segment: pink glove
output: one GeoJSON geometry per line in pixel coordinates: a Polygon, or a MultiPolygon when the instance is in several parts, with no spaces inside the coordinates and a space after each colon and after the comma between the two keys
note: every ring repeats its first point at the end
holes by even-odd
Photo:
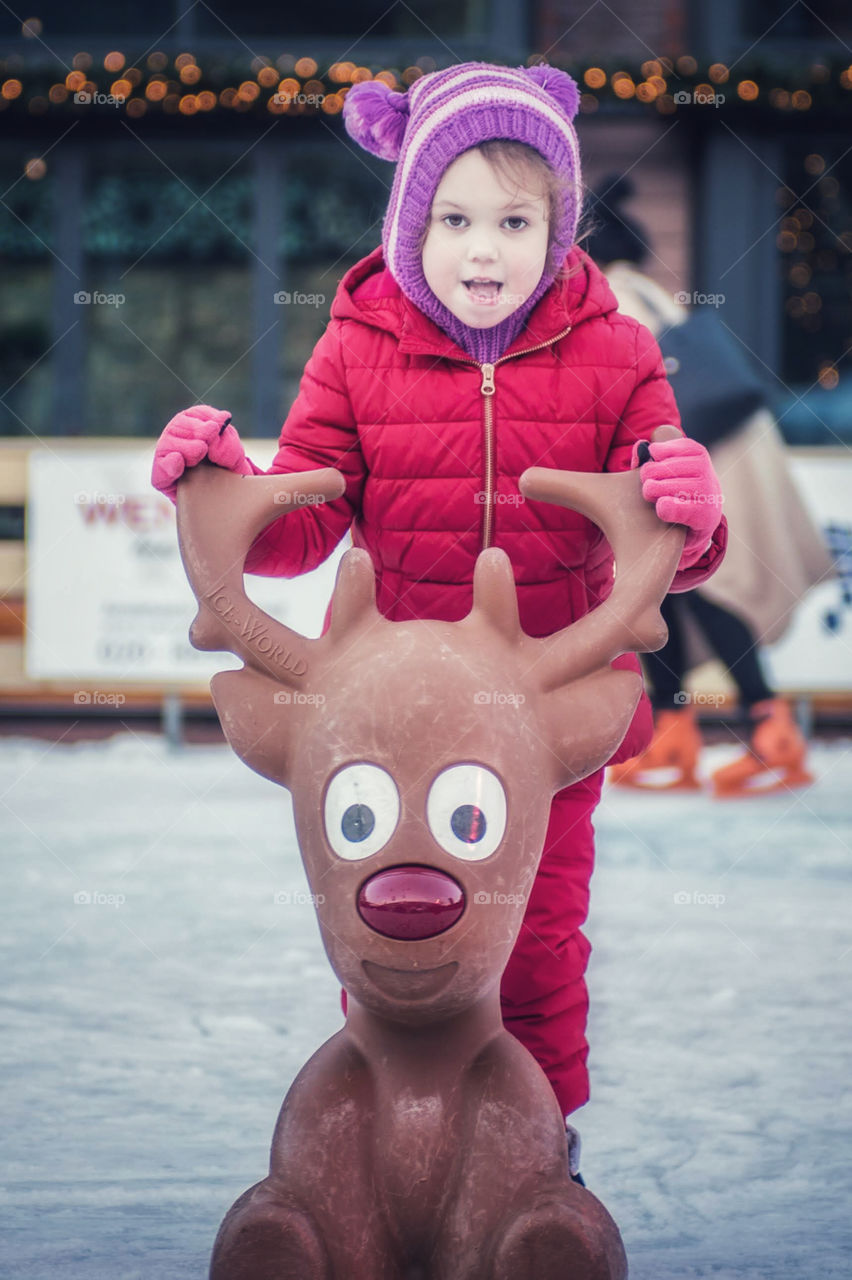
{"type": "Polygon", "coordinates": [[[195,405],[175,415],[166,426],[157,442],[152,469],[152,485],[174,502],[176,497],[177,483],[186,467],[195,466],[205,457],[217,465],[241,475],[255,474],[255,469],[246,457],[237,431],[231,424],[231,413],[204,405],[195,405]]]}
{"type": "Polygon", "coordinates": [[[661,520],[686,526],[687,532],[682,555],[678,568],[682,570],[696,563],[705,552],[721,519],[722,491],[706,447],[684,435],[676,438],[653,442],[639,441],[634,447],[630,468],[641,467],[642,493],[646,501],[655,503],[656,514],[661,520]]]}

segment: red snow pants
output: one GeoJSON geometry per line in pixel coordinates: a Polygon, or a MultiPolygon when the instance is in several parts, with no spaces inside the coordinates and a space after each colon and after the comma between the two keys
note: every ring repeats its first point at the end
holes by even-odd
{"type": "Polygon", "coordinates": [[[600,798],[604,770],[599,770],[588,778],[557,793],[553,799],[541,862],[529,896],[522,926],[501,982],[501,1003],[504,1025],[532,1053],[547,1077],[566,1116],[589,1100],[586,1028],[588,997],[584,976],[591,947],[580,928],[588,914],[590,881],[594,866],[594,832],[591,818],[600,798]]]}
{"type": "MultiPolygon", "coordinates": [[[[604,770],[599,770],[588,778],[557,793],[553,798],[542,858],[529,897],[522,925],[501,982],[501,1007],[505,1027],[528,1049],[544,1071],[566,1116],[589,1100],[586,1028],[588,997],[584,976],[591,947],[580,929],[588,914],[590,880],[594,865],[594,834],[591,815],[599,802],[604,770]]],[[[346,1013],[346,991],[341,992],[341,1004],[346,1013]]]]}

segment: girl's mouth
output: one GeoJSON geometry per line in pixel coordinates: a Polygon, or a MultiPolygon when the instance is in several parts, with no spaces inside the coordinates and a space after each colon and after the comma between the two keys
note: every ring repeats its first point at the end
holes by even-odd
{"type": "Polygon", "coordinates": [[[472,301],[478,304],[487,305],[495,305],[499,300],[502,282],[484,279],[465,280],[463,283],[472,301]]]}

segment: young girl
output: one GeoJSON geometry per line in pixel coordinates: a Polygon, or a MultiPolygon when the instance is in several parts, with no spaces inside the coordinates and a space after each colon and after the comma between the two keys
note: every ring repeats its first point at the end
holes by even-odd
{"type": "MultiPolygon", "coordinates": [[[[348,131],[367,151],[398,163],[379,248],[349,270],[338,288],[327,329],[313,352],[282,433],[272,473],[335,466],[347,479],[345,496],[333,503],[305,507],[270,526],[256,541],[244,566],[248,572],[292,577],[320,565],[351,526],[354,544],[369,550],[376,569],[378,607],[389,619],[460,619],[471,609],[474,562],[483,547],[501,546],[514,566],[522,627],[533,637],[554,633],[595,607],[611,589],[613,566],[609,546],[593,524],[564,508],[521,498],[517,477],[531,465],[583,471],[619,471],[638,465],[638,444],[679,417],[657,345],[646,328],[621,314],[602,274],[575,243],[582,194],[577,137],[572,123],[580,96],[570,76],[547,66],[515,69],[471,62],[421,77],[402,95],[377,82],[358,84],[347,95],[344,117],[348,131]]],[[[594,855],[592,817],[600,795],[603,770],[554,797],[541,865],[500,991],[504,1022],[544,1068],[566,1117],[588,1100],[585,968],[591,947],[583,934],[594,855]]],[[[724,552],[726,532],[718,483],[704,447],[681,438],[654,445],[642,468],[643,493],[663,519],[686,525],[687,537],[673,590],[687,590],[710,576],[724,552]]],[[[172,498],[180,474],[203,457],[241,474],[256,473],[226,412],[195,405],[170,421],[157,445],[152,482],[172,498]]],[[[651,713],[643,701],[615,759],[628,759],[648,745],[651,713]]],[[[568,1125],[572,1172],[577,1173],[579,1140],[568,1125]]],[[[639,666],[631,654],[617,664],[639,666]]]]}

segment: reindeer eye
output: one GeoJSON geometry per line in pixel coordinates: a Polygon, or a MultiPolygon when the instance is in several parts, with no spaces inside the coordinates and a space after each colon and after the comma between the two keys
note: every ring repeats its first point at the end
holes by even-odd
{"type": "Polygon", "coordinates": [[[400,806],[398,790],[392,776],[378,766],[360,763],[343,767],[331,780],[326,793],[324,810],[326,833],[331,847],[339,857],[349,860],[361,860],[377,852],[385,845],[395,829],[399,818],[400,806]]]}
{"type": "Polygon", "coordinates": [[[497,849],[504,835],[506,823],[506,798],[502,784],[496,774],[482,766],[466,764],[447,768],[433,781],[427,800],[427,818],[430,829],[441,847],[456,857],[470,861],[485,859],[497,849]]]}

